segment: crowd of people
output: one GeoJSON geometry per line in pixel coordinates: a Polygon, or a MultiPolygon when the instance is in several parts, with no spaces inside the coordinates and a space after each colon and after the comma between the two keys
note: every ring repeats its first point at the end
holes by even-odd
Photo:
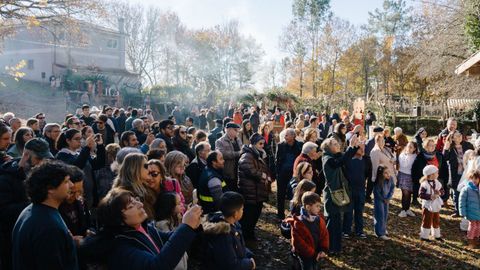
{"type": "Polygon", "coordinates": [[[291,240],[291,254],[303,269],[316,269],[317,262],[328,256],[336,256],[342,252],[342,240],[350,237],[367,238],[364,228],[364,211],[366,202],[374,207],[374,234],[381,241],[389,241],[388,225],[389,203],[396,187],[401,190],[401,209],[398,218],[414,218],[413,206],[422,210],[422,224],[419,232],[421,241],[442,241],[439,212],[451,202],[455,210],[455,216],[466,229],[470,248],[479,248],[480,224],[480,139],[471,144],[457,129],[457,121],[451,118],[438,136],[430,137],[422,127],[410,141],[399,126],[394,129],[378,126],[373,111],[359,118],[346,112],[319,113],[309,110],[295,111],[276,108],[269,110],[252,106],[231,104],[223,109],[206,109],[195,115],[183,115],[178,107],[165,119],[155,119],[151,110],[113,108],[105,105],[101,111],[92,113],[86,104],[75,114],[66,115],[63,123],[50,123],[43,112],[23,122],[12,113],[4,113],[0,126],[0,269],[92,269],[102,266],[112,269],[187,269],[190,258],[198,261],[202,269],[256,269],[255,255],[246,247],[259,240],[256,227],[264,205],[271,197],[273,182],[276,187],[277,221],[281,232],[291,240]]]}

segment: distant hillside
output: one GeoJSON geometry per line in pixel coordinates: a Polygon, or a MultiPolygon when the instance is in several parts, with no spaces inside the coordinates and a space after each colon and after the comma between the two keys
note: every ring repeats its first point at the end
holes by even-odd
{"type": "Polygon", "coordinates": [[[50,88],[47,82],[43,85],[39,83],[22,80],[16,81],[10,77],[0,76],[0,82],[6,85],[0,85],[0,114],[10,111],[15,113],[18,117],[27,119],[39,112],[45,113],[48,122],[62,122],[66,112],[66,108],[65,99],[62,92],[58,92],[53,97],[50,88]]]}

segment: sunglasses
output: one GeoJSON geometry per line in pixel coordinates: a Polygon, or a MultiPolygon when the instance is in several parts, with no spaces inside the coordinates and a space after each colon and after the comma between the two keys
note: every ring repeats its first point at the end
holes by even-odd
{"type": "Polygon", "coordinates": [[[38,117],[37,119],[41,120],[45,119],[45,117],[38,117]]]}
{"type": "Polygon", "coordinates": [[[149,175],[153,177],[156,177],[160,175],[160,173],[158,172],[149,172],[149,175]]]}

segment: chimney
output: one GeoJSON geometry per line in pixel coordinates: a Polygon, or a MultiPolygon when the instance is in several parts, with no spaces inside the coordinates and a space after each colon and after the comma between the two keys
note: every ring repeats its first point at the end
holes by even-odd
{"type": "Polygon", "coordinates": [[[125,62],[125,58],[126,50],[125,41],[126,37],[125,33],[124,20],[123,18],[118,18],[118,30],[120,34],[119,37],[119,57],[119,68],[122,69],[126,69],[125,62]]]}
{"type": "Polygon", "coordinates": [[[124,25],[124,18],[118,18],[118,31],[122,34],[126,33],[125,32],[124,25]]]}

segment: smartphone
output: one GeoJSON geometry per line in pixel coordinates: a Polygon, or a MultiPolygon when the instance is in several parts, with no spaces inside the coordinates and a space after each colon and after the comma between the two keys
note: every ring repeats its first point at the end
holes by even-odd
{"type": "Polygon", "coordinates": [[[95,134],[94,139],[96,140],[94,141],[99,141],[100,140],[102,135],[100,134],[95,134]]]}
{"type": "Polygon", "coordinates": [[[194,189],[192,195],[193,200],[192,198],[192,204],[194,205],[198,204],[198,198],[197,189],[194,189]]]}

